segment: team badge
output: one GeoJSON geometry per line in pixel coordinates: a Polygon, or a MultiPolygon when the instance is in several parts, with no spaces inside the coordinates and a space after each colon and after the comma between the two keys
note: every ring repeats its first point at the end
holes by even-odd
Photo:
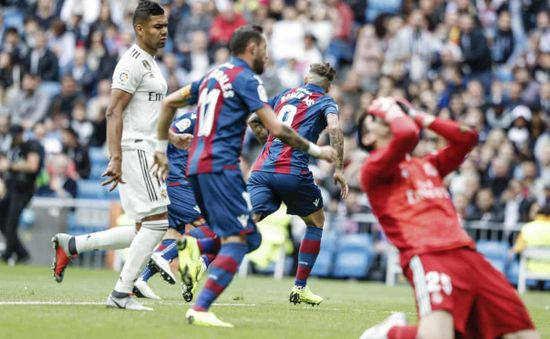
{"type": "Polygon", "coordinates": [[[166,189],[162,188],[160,191],[160,194],[163,199],[166,199],[167,197],[167,193],[166,189]]]}
{"type": "Polygon", "coordinates": [[[124,84],[128,82],[129,78],[129,71],[127,70],[123,70],[119,75],[119,81],[124,84]]]}
{"type": "Polygon", "coordinates": [[[259,84],[257,89],[258,93],[258,95],[261,101],[266,102],[268,101],[268,96],[264,86],[262,85],[264,84],[259,84]]]}
{"type": "Polygon", "coordinates": [[[183,132],[184,131],[188,128],[189,128],[191,124],[191,120],[189,119],[183,119],[179,121],[175,124],[175,126],[179,132],[183,132]]]}
{"type": "Polygon", "coordinates": [[[149,71],[151,71],[152,68],[148,61],[144,60],[142,62],[144,67],[149,71]]]}

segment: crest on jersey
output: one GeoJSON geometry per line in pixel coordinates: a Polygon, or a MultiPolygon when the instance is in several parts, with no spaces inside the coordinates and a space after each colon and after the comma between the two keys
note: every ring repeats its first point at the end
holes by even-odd
{"type": "Polygon", "coordinates": [[[142,63],[145,68],[149,71],[151,71],[152,67],[151,66],[147,60],[143,60],[142,63]]]}
{"type": "Polygon", "coordinates": [[[260,83],[258,86],[257,91],[258,91],[258,95],[261,101],[266,102],[268,102],[268,96],[264,86],[260,83]]]}
{"type": "Polygon", "coordinates": [[[175,125],[179,132],[182,132],[186,130],[191,124],[191,120],[189,119],[183,119],[179,121],[175,124],[175,125]]]}
{"type": "Polygon", "coordinates": [[[168,195],[167,194],[167,190],[163,188],[160,191],[160,196],[164,199],[166,199],[168,195]]]}
{"type": "Polygon", "coordinates": [[[127,70],[123,70],[119,75],[119,81],[123,84],[127,83],[129,79],[129,71],[127,70]]]}

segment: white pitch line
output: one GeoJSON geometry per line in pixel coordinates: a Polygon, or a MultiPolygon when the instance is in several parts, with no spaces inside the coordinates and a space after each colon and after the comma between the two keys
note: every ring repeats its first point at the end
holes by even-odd
{"type": "MultiPolygon", "coordinates": [[[[95,305],[105,305],[105,302],[95,302],[91,301],[85,302],[74,302],[52,301],[0,301],[0,306],[5,306],[28,305],[82,305],[86,306],[95,305]]],[[[223,306],[234,307],[255,307],[257,304],[222,303],[214,303],[213,306],[220,306],[225,307],[223,306]]],[[[146,303],[149,305],[155,305],[150,303],[146,303]]],[[[158,305],[162,305],[162,303],[158,303],[158,305]]]]}

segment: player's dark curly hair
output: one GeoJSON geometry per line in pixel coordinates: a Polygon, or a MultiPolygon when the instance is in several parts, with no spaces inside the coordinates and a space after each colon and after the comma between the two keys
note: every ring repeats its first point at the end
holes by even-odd
{"type": "Polygon", "coordinates": [[[143,22],[149,19],[150,16],[155,16],[162,15],[165,13],[164,9],[160,5],[160,4],[154,1],[146,0],[140,0],[138,5],[135,10],[133,16],[133,25],[139,22],[143,22]]]}
{"type": "Polygon", "coordinates": [[[229,44],[229,49],[232,55],[236,56],[243,53],[250,41],[260,44],[263,38],[263,28],[258,25],[249,25],[238,28],[232,35],[229,44]]]}
{"type": "Polygon", "coordinates": [[[373,116],[367,112],[363,112],[360,116],[357,122],[357,135],[356,135],[358,147],[367,152],[371,152],[374,148],[373,145],[365,145],[362,140],[363,140],[363,137],[367,132],[364,126],[365,124],[365,120],[366,120],[368,116],[373,116]]]}

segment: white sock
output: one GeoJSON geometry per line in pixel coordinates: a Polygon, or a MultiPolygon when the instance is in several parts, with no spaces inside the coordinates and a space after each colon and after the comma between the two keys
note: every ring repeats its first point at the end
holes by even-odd
{"type": "Polygon", "coordinates": [[[128,251],[127,258],[114,289],[116,292],[127,293],[131,293],[134,287],[134,283],[150,258],[156,245],[159,243],[168,228],[168,220],[158,220],[154,221],[143,222],[141,228],[135,237],[130,246],[128,251]]]}
{"type": "Polygon", "coordinates": [[[105,231],[90,233],[90,234],[75,236],[75,245],[77,253],[81,253],[96,250],[108,250],[121,249],[129,247],[136,234],[135,226],[121,226],[119,227],[114,227],[105,231]]]}

